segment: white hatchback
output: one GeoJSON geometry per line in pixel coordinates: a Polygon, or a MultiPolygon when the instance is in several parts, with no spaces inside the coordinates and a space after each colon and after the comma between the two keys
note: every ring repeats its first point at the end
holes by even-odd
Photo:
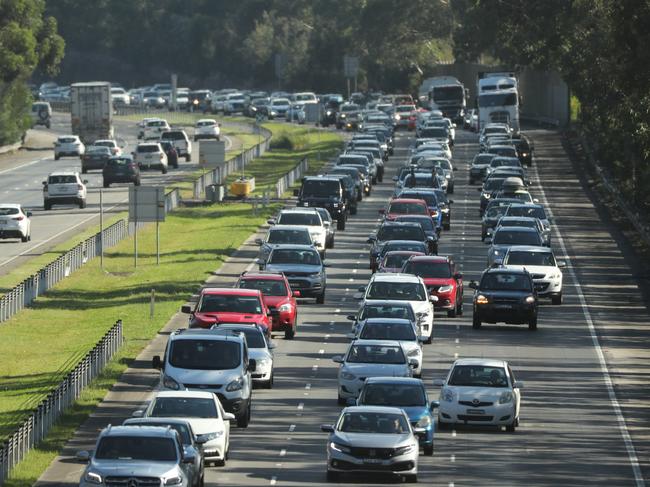
{"type": "Polygon", "coordinates": [[[0,239],[20,238],[23,243],[31,240],[31,212],[25,211],[20,204],[0,204],[0,239]]]}
{"type": "Polygon", "coordinates": [[[61,157],[68,156],[82,157],[85,152],[85,146],[81,141],[77,135],[64,135],[58,137],[54,144],[54,156],[55,160],[59,160],[61,157]]]}
{"type": "Polygon", "coordinates": [[[560,305],[562,302],[563,275],[561,268],[566,266],[565,262],[556,260],[553,252],[549,247],[527,246],[512,246],[507,251],[506,255],[504,256],[502,265],[508,268],[526,269],[531,274],[538,296],[543,297],[550,297],[553,305],[560,305]]]}
{"type": "Polygon", "coordinates": [[[456,424],[505,426],[507,431],[514,431],[519,424],[520,404],[521,397],[520,393],[523,383],[516,381],[513,373],[508,363],[502,360],[480,359],[456,359],[445,379],[433,381],[434,386],[441,386],[439,411],[438,416],[438,429],[448,428],[456,424]]]}
{"type": "Polygon", "coordinates": [[[215,119],[201,119],[197,121],[194,132],[194,141],[197,141],[201,139],[211,139],[220,140],[220,126],[215,119]]]}

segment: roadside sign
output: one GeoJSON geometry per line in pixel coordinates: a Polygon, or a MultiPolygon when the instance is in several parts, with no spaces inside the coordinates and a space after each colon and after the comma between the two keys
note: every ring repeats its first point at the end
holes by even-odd
{"type": "Polygon", "coordinates": [[[165,221],[165,187],[161,186],[129,186],[129,222],[160,222],[165,221]]]}
{"type": "Polygon", "coordinates": [[[215,167],[224,164],[226,151],[225,150],[225,141],[207,140],[200,141],[199,150],[199,165],[203,167],[215,167]]]}
{"type": "Polygon", "coordinates": [[[359,65],[359,57],[347,56],[347,54],[344,58],[344,76],[347,78],[353,78],[358,75],[359,65]]]}

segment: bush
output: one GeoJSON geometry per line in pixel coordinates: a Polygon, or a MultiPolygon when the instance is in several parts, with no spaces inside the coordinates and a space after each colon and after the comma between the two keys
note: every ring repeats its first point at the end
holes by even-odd
{"type": "Polygon", "coordinates": [[[285,134],[283,134],[276,137],[274,136],[271,140],[270,145],[270,149],[293,150],[295,149],[294,141],[291,137],[285,134]]]}

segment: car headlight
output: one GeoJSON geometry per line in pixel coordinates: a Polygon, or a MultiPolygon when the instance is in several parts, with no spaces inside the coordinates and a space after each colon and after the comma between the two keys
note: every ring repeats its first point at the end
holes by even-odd
{"type": "Polygon", "coordinates": [[[501,395],[499,399],[499,404],[506,404],[512,402],[514,397],[512,392],[510,391],[504,391],[501,395]]]}
{"type": "Polygon", "coordinates": [[[415,348],[409,351],[408,350],[407,356],[410,357],[416,357],[420,355],[420,350],[419,348],[415,348]]]}
{"type": "Polygon", "coordinates": [[[342,379],[351,381],[356,379],[356,376],[353,374],[346,371],[342,371],[344,372],[341,372],[341,377],[342,379]]]}
{"type": "Polygon", "coordinates": [[[205,443],[206,442],[214,440],[219,438],[223,435],[224,431],[215,431],[217,432],[212,432],[199,435],[198,434],[198,439],[205,443]]]}
{"type": "Polygon", "coordinates": [[[183,481],[182,477],[178,476],[168,477],[164,482],[164,485],[181,485],[183,481]]]}
{"type": "Polygon", "coordinates": [[[256,366],[257,364],[258,368],[262,368],[267,366],[271,364],[271,359],[267,358],[256,359],[256,366]]]}
{"type": "Polygon", "coordinates": [[[346,446],[339,443],[331,442],[330,443],[330,448],[331,448],[336,451],[344,453],[350,453],[350,448],[346,446]]]}
{"type": "Polygon", "coordinates": [[[226,391],[231,392],[237,391],[242,389],[243,387],[244,382],[242,377],[239,377],[228,384],[226,388],[226,391]]]}
{"type": "Polygon", "coordinates": [[[331,111],[327,111],[326,114],[327,116],[331,116],[332,114],[332,112],[331,111]]]}
{"type": "Polygon", "coordinates": [[[163,379],[163,387],[174,390],[178,390],[180,389],[180,385],[176,380],[169,376],[164,374],[163,379]]]}
{"type": "Polygon", "coordinates": [[[524,301],[528,304],[533,304],[535,301],[535,297],[531,295],[532,296],[527,296],[524,301]]]}
{"type": "Polygon", "coordinates": [[[340,118],[344,119],[342,118],[346,118],[346,114],[342,114],[341,113],[340,118]]]}
{"type": "Polygon", "coordinates": [[[96,484],[102,484],[102,479],[101,475],[98,474],[93,472],[87,472],[84,477],[84,480],[89,483],[96,484]]]}
{"type": "Polygon", "coordinates": [[[280,312],[291,312],[292,310],[292,306],[290,303],[287,303],[282,305],[278,308],[279,313],[280,312]]]}
{"type": "Polygon", "coordinates": [[[416,423],[416,427],[421,428],[428,428],[432,423],[431,416],[427,415],[425,415],[416,423]]]}
{"type": "Polygon", "coordinates": [[[453,402],[455,396],[453,390],[449,389],[444,389],[442,392],[441,396],[444,402],[453,402]]]}
{"type": "Polygon", "coordinates": [[[478,295],[476,298],[476,304],[488,304],[489,301],[487,297],[483,295],[478,295]]]}
{"type": "Polygon", "coordinates": [[[445,286],[441,286],[438,290],[439,293],[448,293],[452,291],[453,290],[453,286],[451,285],[443,285],[445,286]]]}
{"type": "Polygon", "coordinates": [[[445,177],[447,179],[451,179],[451,175],[450,174],[446,174],[445,177]]]}
{"type": "Polygon", "coordinates": [[[309,277],[314,278],[318,278],[322,275],[321,274],[320,272],[315,272],[317,273],[313,273],[309,275],[309,277]]]}
{"type": "Polygon", "coordinates": [[[397,114],[394,116],[395,120],[399,121],[401,118],[402,117],[398,114],[397,114]]]}
{"type": "Polygon", "coordinates": [[[500,254],[499,250],[495,249],[492,252],[493,255],[496,256],[500,254]]]}
{"type": "Polygon", "coordinates": [[[414,450],[414,446],[412,445],[405,445],[407,446],[400,447],[395,450],[394,456],[398,456],[403,455],[409,453],[414,450]]]}
{"type": "Polygon", "coordinates": [[[333,207],[336,208],[338,208],[339,204],[337,203],[333,203],[333,207]]]}

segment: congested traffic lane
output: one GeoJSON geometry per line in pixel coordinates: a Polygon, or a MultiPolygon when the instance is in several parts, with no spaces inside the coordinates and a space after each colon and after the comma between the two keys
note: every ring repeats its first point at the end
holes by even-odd
{"type": "MultiPolygon", "coordinates": [[[[16,239],[0,240],[0,273],[5,273],[25,260],[46,251],[57,244],[90,227],[99,223],[100,201],[100,189],[102,193],[103,209],[107,216],[124,211],[128,196],[128,184],[115,184],[108,188],[102,188],[103,183],[102,172],[94,169],[81,177],[88,181],[87,207],[83,209],[70,205],[55,206],[51,211],[43,211],[42,182],[46,179],[48,174],[54,171],[81,171],[81,160],[76,157],[65,157],[55,162],[52,149],[45,153],[40,150],[34,159],[14,165],[9,163],[7,168],[0,171],[2,179],[2,188],[0,192],[0,202],[18,203],[33,213],[31,221],[32,237],[31,242],[23,243],[16,239]]],[[[180,180],[190,172],[196,171],[198,165],[180,160],[178,169],[170,168],[169,172],[163,175],[160,171],[142,171],[142,185],[166,185],[180,180]]],[[[116,121],[115,126],[116,138],[125,142],[124,153],[130,153],[138,143],[137,136],[137,128],[134,122],[116,121]]],[[[54,113],[51,128],[42,130],[53,135],[70,133],[70,114],[54,113]]],[[[194,143],[194,150],[198,153],[199,143],[194,143]]],[[[232,141],[228,138],[227,145],[232,145],[232,141]]],[[[21,152],[20,159],[25,156],[21,152]]]]}
{"type": "MultiPolygon", "coordinates": [[[[568,271],[565,275],[565,304],[561,306],[542,305],[538,332],[529,332],[526,326],[486,325],[479,332],[471,328],[470,291],[466,291],[464,317],[453,319],[437,314],[434,343],[424,348],[424,377],[431,399],[437,399],[438,390],[431,385],[434,378],[443,377],[456,357],[489,357],[509,360],[519,380],[523,380],[521,425],[514,435],[492,429],[466,428],[436,433],[434,457],[420,457],[420,482],[441,485],[583,485],[588,481],[595,485],[634,485],[634,475],[608,394],[602,370],[578,292],[577,282],[568,271]]],[[[326,305],[303,304],[300,309],[301,324],[295,341],[276,340],[276,383],[273,391],[255,391],[252,423],[247,430],[234,430],[231,458],[225,468],[209,469],[205,480],[211,485],[325,485],[325,445],[328,437],[318,429],[320,424],[334,421],[341,409],[336,404],[336,365],[330,361],[331,356],[345,352],[350,323],[344,318],[358,307],[353,295],[368,279],[366,238],[378,224],[378,208],[382,208],[392,193],[392,184],[388,182],[377,186],[359,207],[359,212],[337,236],[336,248],[328,251],[328,291],[326,305]]],[[[451,232],[443,232],[439,254],[454,253],[467,281],[478,278],[485,265],[487,246],[480,242],[477,186],[468,187],[466,165],[476,150],[476,136],[459,131],[454,157],[457,169],[451,232]]],[[[408,139],[400,134],[395,156],[389,161],[386,182],[405,158],[408,139]]],[[[385,478],[351,477],[341,482],[360,485],[382,484],[385,478]]],[[[539,187],[533,187],[534,196],[544,198],[539,187]]],[[[563,256],[562,250],[556,248],[556,255],[563,256]]],[[[539,155],[544,150],[537,144],[539,155]]]]}

